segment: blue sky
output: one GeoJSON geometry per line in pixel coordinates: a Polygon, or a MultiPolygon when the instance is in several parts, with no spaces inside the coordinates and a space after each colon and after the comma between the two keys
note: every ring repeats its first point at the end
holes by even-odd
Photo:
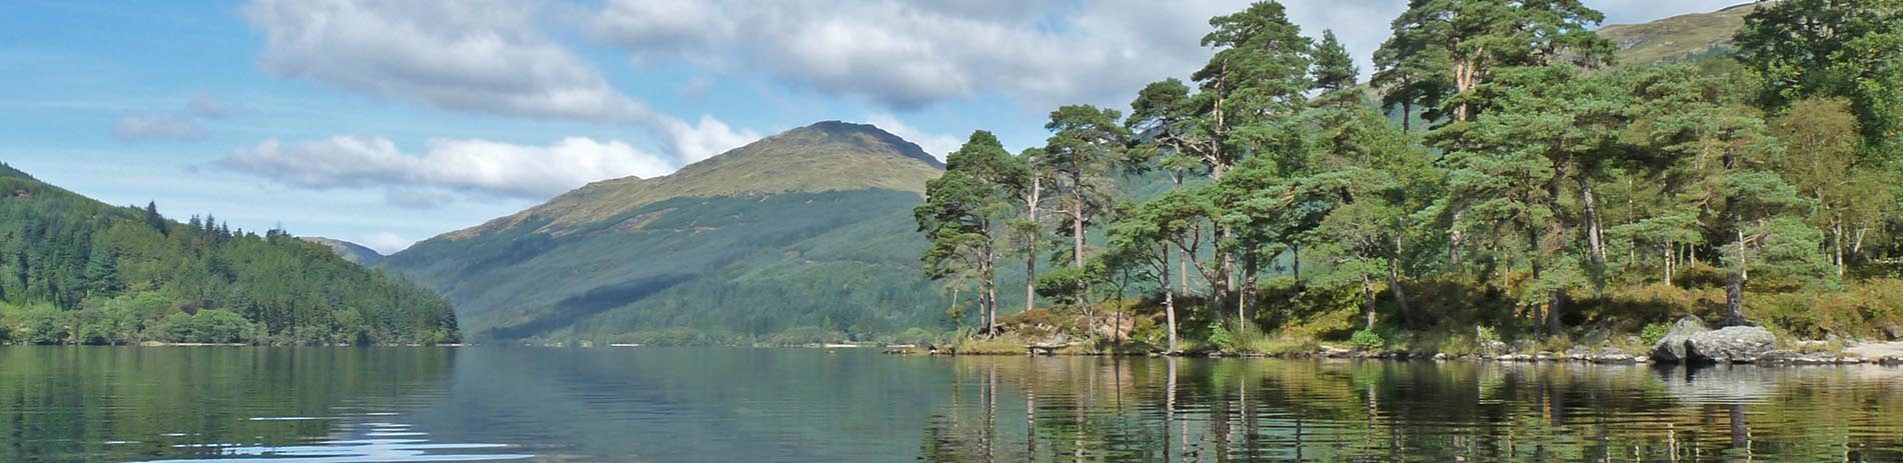
{"type": "MultiPolygon", "coordinates": [[[[367,1],[59,2],[0,0],[0,159],[37,177],[112,204],[157,204],[175,219],[206,213],[249,231],[281,226],[297,234],[353,240],[384,252],[523,209],[589,181],[633,175],[649,177],[780,131],[823,120],[869,121],[942,155],[973,129],[993,130],[1015,148],[1041,143],[1043,115],[1058,104],[1090,103],[1122,108],[1143,83],[1187,74],[1209,54],[1196,45],[1209,17],[1242,9],[1247,2],[1206,0],[1176,2],[983,0],[923,3],[852,0],[760,2],[695,0],[367,1]]],[[[1290,0],[1290,14],[1311,36],[1332,28],[1364,62],[1406,0],[1290,0]]],[[[1742,0],[1587,0],[1615,24],[1717,9],[1742,0]]]]}

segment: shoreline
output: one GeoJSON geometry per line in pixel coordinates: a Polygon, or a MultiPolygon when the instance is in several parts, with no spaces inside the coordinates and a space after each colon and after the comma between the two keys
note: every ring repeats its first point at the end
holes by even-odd
{"type": "Polygon", "coordinates": [[[1609,349],[1594,350],[1578,348],[1564,352],[1540,351],[1530,353],[1470,354],[1455,355],[1444,353],[1416,352],[1376,352],[1327,347],[1312,350],[1280,353],[1246,353],[1215,351],[1166,353],[1158,351],[1138,352],[1094,351],[1069,349],[1077,346],[1045,346],[1023,345],[1019,352],[959,352],[949,349],[942,351],[922,351],[915,348],[889,347],[882,352],[891,355],[967,356],[1060,356],[1103,357],[1124,356],[1226,359],[1353,360],[1494,362],[1503,363],[1578,363],[1604,365],[1749,365],[1771,367],[1844,365],[1903,366],[1903,341],[1863,343],[1840,352],[1821,352],[1807,353],[1785,350],[1773,351],[1762,357],[1743,361],[1713,362],[1696,362],[1662,361],[1647,355],[1633,355],[1609,349]]]}

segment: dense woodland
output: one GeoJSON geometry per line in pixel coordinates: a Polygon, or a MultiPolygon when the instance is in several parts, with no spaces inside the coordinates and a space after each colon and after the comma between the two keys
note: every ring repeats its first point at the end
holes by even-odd
{"type": "Polygon", "coordinates": [[[307,242],[276,229],[261,235],[233,230],[210,215],[181,224],[164,218],[153,203],[144,208],[112,207],[38,181],[0,163],[0,342],[47,344],[125,344],[149,341],[170,342],[295,344],[444,343],[458,340],[457,321],[448,303],[429,290],[343,260],[321,245],[307,242]]]}
{"type": "Polygon", "coordinates": [[[1052,111],[1047,145],[1010,154],[992,134],[980,131],[953,154],[914,216],[933,246],[922,256],[929,275],[976,295],[949,312],[981,333],[1080,318],[1091,336],[1125,337],[1170,349],[1266,350],[1280,341],[1347,340],[1366,347],[1449,346],[1481,340],[1605,338],[1608,333],[1656,335],[1663,323],[1688,315],[1726,324],[1757,324],[1798,336],[1896,337],[1903,320],[1903,249],[1898,164],[1903,158],[1903,0],[1788,0],[1757,5],[1730,49],[1663,63],[1614,63],[1614,44],[1593,32],[1604,16],[1577,1],[1413,0],[1375,56],[1369,83],[1331,32],[1306,37],[1273,0],[1209,21],[1214,29],[1201,42],[1216,54],[1186,82],[1172,79],[1145,86],[1125,111],[1078,105],[1052,111]],[[1034,274],[1020,296],[1039,310],[999,315],[1000,300],[1019,291],[997,285],[999,270],[1011,266],[1034,274]],[[1169,179],[1169,192],[1138,197],[1112,187],[1130,175],[1169,179]],[[1112,311],[1135,321],[1130,329],[1097,328],[1112,311]]]}

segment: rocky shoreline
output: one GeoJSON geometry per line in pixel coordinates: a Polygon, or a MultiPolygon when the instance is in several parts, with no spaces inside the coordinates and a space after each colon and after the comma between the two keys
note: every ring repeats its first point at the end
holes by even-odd
{"type": "Polygon", "coordinates": [[[1496,341],[1485,341],[1477,353],[1461,354],[1359,350],[1325,346],[1314,350],[1283,353],[1245,353],[1217,351],[1168,353],[1159,351],[1139,352],[1108,352],[1085,349],[1078,343],[1027,344],[1013,351],[959,352],[955,349],[920,348],[916,346],[889,346],[884,352],[890,354],[971,355],[1026,355],[1035,356],[1068,355],[1095,356],[1132,355],[1220,358],[1351,359],[1549,363],[1634,364],[1748,364],[1766,366],[1843,365],[1868,364],[1896,366],[1903,365],[1903,342],[1843,342],[1841,349],[1832,349],[1826,341],[1795,341],[1803,350],[1780,349],[1775,335],[1764,328],[1753,326],[1731,326],[1714,329],[1707,327],[1697,319],[1688,317],[1675,323],[1645,354],[1609,347],[1592,348],[1580,346],[1562,351],[1535,351],[1526,343],[1516,346],[1496,341]],[[1813,352],[1810,347],[1824,347],[1813,352]]]}

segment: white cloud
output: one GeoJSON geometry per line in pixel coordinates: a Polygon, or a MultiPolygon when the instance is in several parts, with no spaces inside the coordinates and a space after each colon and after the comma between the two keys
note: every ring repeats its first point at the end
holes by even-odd
{"type": "MultiPolygon", "coordinates": [[[[1143,84],[1170,76],[1188,74],[1210,54],[1198,45],[1210,17],[1244,9],[1248,2],[1229,0],[1197,0],[1160,5],[1138,0],[1075,2],[1060,1],[892,2],[869,0],[816,0],[771,2],[715,1],[695,2],[684,8],[666,8],[645,0],[615,0],[605,6],[589,28],[596,39],[628,51],[640,63],[671,56],[694,62],[732,54],[792,85],[831,95],[853,97],[903,111],[943,101],[967,99],[989,92],[1001,92],[1032,107],[1084,102],[1121,106],[1143,84]]],[[[1350,8],[1364,0],[1312,5],[1314,9],[1350,8]]]]}
{"type": "MultiPolygon", "coordinates": [[[[900,2],[873,0],[791,0],[768,2],[736,0],[610,0],[587,28],[594,39],[629,52],[637,62],[648,63],[671,57],[702,64],[727,56],[744,60],[747,66],[724,66],[750,72],[759,69],[791,85],[830,95],[860,98],[898,111],[995,92],[1036,110],[1071,103],[1091,103],[1121,108],[1141,85],[1170,76],[1184,77],[1208,59],[1212,51],[1199,45],[1212,17],[1246,10],[1250,0],[1188,0],[1160,4],[1145,0],[900,2]]],[[[1407,7],[1404,0],[1284,0],[1290,18],[1311,38],[1333,29],[1367,74],[1371,53],[1390,36],[1389,23],[1407,7]]],[[[1747,0],[1598,0],[1587,5],[1606,11],[1609,22],[1646,21],[1677,14],[1710,11],[1747,0]]]]}
{"type": "Polygon", "coordinates": [[[242,148],[217,163],[221,166],[295,187],[322,189],[337,188],[383,188],[390,203],[407,207],[429,207],[444,204],[446,192],[541,200],[597,180],[630,176],[651,177],[672,172],[673,166],[661,158],[638,150],[620,141],[599,142],[589,138],[569,137],[547,146],[529,146],[474,139],[433,139],[422,154],[405,154],[391,140],[374,137],[338,136],[325,139],[287,144],[271,139],[252,147],[242,148]]]}
{"type": "Polygon", "coordinates": [[[379,231],[357,237],[353,242],[372,249],[385,256],[394,254],[414,244],[416,240],[406,239],[394,233],[386,231],[379,231]]]}
{"type": "Polygon", "coordinates": [[[199,117],[215,119],[227,117],[242,112],[243,108],[229,103],[207,93],[198,93],[187,103],[186,111],[199,117]]]}
{"type": "Polygon", "coordinates": [[[918,145],[929,154],[942,161],[949,153],[958,149],[964,140],[956,136],[926,132],[901,121],[891,114],[882,113],[866,117],[866,122],[918,145]]]}
{"type": "Polygon", "coordinates": [[[705,159],[762,138],[759,134],[750,130],[735,130],[726,124],[710,116],[703,115],[697,124],[691,125],[684,122],[674,121],[666,126],[668,145],[682,163],[690,163],[705,159]]]}
{"type": "Polygon", "coordinates": [[[111,134],[123,141],[158,139],[189,141],[199,141],[208,137],[208,132],[194,120],[183,115],[164,113],[128,113],[119,118],[113,125],[111,134]]]}
{"type": "Polygon", "coordinates": [[[243,19],[265,36],[264,50],[257,64],[266,72],[278,77],[312,81],[370,95],[409,101],[443,109],[542,118],[599,121],[645,121],[654,117],[647,108],[613,89],[593,67],[545,35],[538,26],[540,4],[491,0],[446,2],[326,0],[260,0],[241,7],[243,19]]]}
{"type": "MultiPolygon", "coordinates": [[[[691,162],[759,137],[747,131],[738,131],[706,115],[696,125],[656,112],[613,87],[594,66],[544,32],[543,23],[573,15],[559,14],[574,8],[537,2],[515,2],[499,0],[439,1],[297,0],[257,0],[240,8],[243,18],[266,39],[258,66],[275,77],[308,81],[375,97],[404,101],[446,110],[518,117],[636,125],[644,128],[679,161],[691,162]]],[[[681,33],[660,28],[649,34],[658,37],[681,33]]]]}

